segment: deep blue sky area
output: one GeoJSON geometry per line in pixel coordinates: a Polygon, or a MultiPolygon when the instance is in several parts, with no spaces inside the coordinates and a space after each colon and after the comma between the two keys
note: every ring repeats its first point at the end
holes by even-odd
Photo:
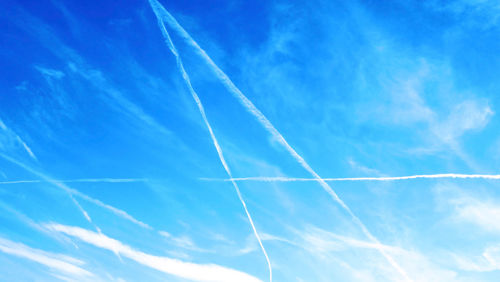
{"type": "Polygon", "coordinates": [[[497,281],[500,274],[500,171],[500,121],[498,117],[500,98],[500,4],[495,0],[405,1],[160,1],[9,1],[0,4],[0,281],[473,281],[497,281]]]}

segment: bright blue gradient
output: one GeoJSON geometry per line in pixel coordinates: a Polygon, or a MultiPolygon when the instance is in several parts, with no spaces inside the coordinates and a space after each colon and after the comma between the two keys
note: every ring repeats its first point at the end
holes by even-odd
{"type": "Polygon", "coordinates": [[[169,281],[212,280],[268,281],[270,275],[263,248],[269,257],[274,281],[497,281],[500,274],[500,180],[447,178],[328,182],[338,201],[320,181],[284,182],[262,181],[224,181],[231,177],[336,178],[379,177],[449,173],[498,175],[500,164],[500,79],[500,6],[495,0],[415,1],[108,1],[6,1],[0,3],[0,276],[0,281],[169,281]],[[270,129],[230,86],[232,82],[274,128],[270,129]],[[177,27],[160,13],[163,8],[179,23],[177,27]],[[250,223],[250,217],[262,243],[262,249],[250,223]],[[231,80],[222,80],[218,68],[231,80]]]}

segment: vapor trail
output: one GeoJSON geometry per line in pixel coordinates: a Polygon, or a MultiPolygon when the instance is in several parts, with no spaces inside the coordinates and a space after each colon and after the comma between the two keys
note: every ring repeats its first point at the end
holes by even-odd
{"type": "MultiPolygon", "coordinates": [[[[165,18],[168,22],[168,12],[155,0],[149,0],[150,4],[158,20],[159,27],[171,52],[172,52],[176,59],[177,67],[181,73],[187,87],[197,105],[201,115],[208,130],[221,162],[229,178],[233,178],[231,172],[226,162],[221,148],[217,140],[210,124],[208,120],[202,103],[192,86],[189,76],[185,70],[181,59],[172,41],[164,24],[165,18]]],[[[237,193],[239,199],[244,209],[253,231],[267,262],[269,273],[269,280],[272,282],[272,269],[270,261],[261,239],[257,231],[251,216],[248,210],[239,188],[235,181],[231,181],[237,193]]]]}
{"type": "MultiPolygon", "coordinates": [[[[72,179],[62,180],[54,179],[50,182],[65,183],[83,183],[87,182],[92,183],[100,183],[98,182],[105,183],[119,183],[142,182],[148,182],[149,180],[150,179],[142,178],[87,178],[83,179],[72,179]]],[[[0,185],[5,184],[13,184],[34,183],[38,183],[49,182],[45,180],[15,180],[13,181],[0,181],[0,185]]]]}
{"type": "MultiPolygon", "coordinates": [[[[422,179],[443,179],[447,178],[458,179],[487,179],[496,180],[500,179],[500,175],[478,174],[463,174],[448,173],[444,174],[435,174],[402,176],[392,177],[360,177],[338,178],[322,178],[322,180],[326,182],[343,181],[395,181],[399,180],[422,179]]],[[[238,182],[242,181],[265,182],[316,182],[320,180],[313,178],[301,178],[279,177],[242,177],[240,178],[223,179],[207,178],[201,178],[202,180],[213,181],[226,181],[224,182],[233,181],[238,182]]]]}
{"type": "MultiPolygon", "coordinates": [[[[2,157],[10,162],[15,164],[19,166],[33,174],[41,178],[45,181],[53,184],[57,187],[68,193],[69,196],[73,202],[81,212],[86,219],[89,223],[93,224],[92,220],[88,214],[74,197],[70,190],[73,190],[61,183],[57,182],[55,182],[51,179],[45,175],[35,170],[23,163],[6,155],[2,153],[0,153],[2,157]]],[[[96,229],[100,229],[97,227],[96,225],[96,229]]]]}
{"type": "MultiPolygon", "coordinates": [[[[2,153],[0,154],[3,158],[19,166],[42,179],[43,180],[30,180],[8,181],[0,182],[0,184],[36,183],[45,182],[50,183],[66,192],[75,205],[80,211],[88,222],[95,226],[100,233],[100,229],[93,223],[91,218],[75,198],[74,195],[108,210],[120,217],[140,226],[148,229],[152,229],[150,226],[136,219],[124,211],[104,203],[85,194],[67,186],[63,182],[94,182],[99,179],[78,179],[66,181],[55,180],[21,162],[2,153]]],[[[108,182],[130,182],[134,179],[118,179],[104,178],[103,181],[108,182]]]]}
{"type": "MultiPolygon", "coordinates": [[[[254,115],[261,124],[292,156],[296,161],[316,179],[324,190],[350,215],[353,220],[361,229],[364,234],[371,240],[377,244],[381,244],[378,239],[373,236],[362,222],[338,196],[333,190],[308,164],[287,142],[275,127],[271,123],[253,104],[233,83],[229,78],[212,60],[206,53],[191,37],[180,25],[171,14],[162,7],[156,0],[148,0],[160,21],[160,18],[157,13],[161,10],[162,17],[161,23],[165,22],[173,29],[178,32],[181,37],[189,44],[194,47],[230,92],[245,107],[247,111],[254,115]]],[[[408,281],[412,281],[405,272],[384,249],[378,249],[379,251],[398,272],[408,281]]],[[[233,181],[231,183],[237,183],[233,181]]]]}

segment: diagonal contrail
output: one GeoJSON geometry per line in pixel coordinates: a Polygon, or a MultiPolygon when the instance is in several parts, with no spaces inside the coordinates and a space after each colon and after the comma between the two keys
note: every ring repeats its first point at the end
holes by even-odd
{"type": "Polygon", "coordinates": [[[50,178],[43,174],[33,169],[27,165],[21,162],[2,153],[0,153],[0,157],[1,156],[8,161],[19,166],[33,174],[43,179],[43,180],[52,184],[66,192],[67,192],[70,198],[83,215],[88,222],[96,227],[97,231],[101,230],[96,226],[94,224],[92,220],[88,214],[74,197],[70,190],[73,190],[61,183],[55,182],[50,178]]]}
{"type": "MultiPolygon", "coordinates": [[[[197,51],[218,77],[230,92],[252,115],[254,115],[261,124],[292,156],[300,165],[312,175],[326,192],[350,215],[352,219],[361,229],[364,234],[371,240],[377,244],[381,244],[378,239],[374,237],[371,233],[356,215],[352,211],[338,196],[334,191],[309,165],[288,143],[281,134],[272,124],[254,105],[234,84],[230,79],[212,60],[207,54],[191,37],[180,25],[171,14],[162,7],[156,0],[149,0],[154,10],[160,10],[162,13],[163,22],[165,22],[181,36],[189,44],[197,50],[197,51]]],[[[379,251],[398,272],[408,281],[412,281],[407,274],[387,252],[382,249],[378,249],[379,251]]]]}
{"type": "Polygon", "coordinates": [[[18,134],[8,127],[6,126],[4,122],[0,119],[0,129],[4,130],[7,134],[11,135],[17,142],[23,146],[24,150],[28,153],[30,157],[36,161],[38,161],[37,157],[36,156],[31,149],[21,138],[18,134]]]}
{"type": "MultiPolygon", "coordinates": [[[[158,23],[161,31],[169,48],[175,57],[177,63],[177,67],[181,73],[187,87],[197,105],[201,115],[208,130],[219,157],[221,163],[229,177],[232,178],[231,172],[226,162],[221,148],[217,140],[210,124],[208,120],[203,106],[197,94],[191,84],[189,76],[185,70],[181,59],[164,25],[164,21],[168,13],[156,0],[150,0],[150,4],[158,20],[158,23]]],[[[253,231],[267,262],[270,280],[272,282],[272,269],[270,261],[261,239],[257,231],[251,216],[248,210],[239,188],[235,181],[231,181],[237,193],[239,199],[244,209],[253,231]]]]}
{"type": "MultiPolygon", "coordinates": [[[[87,221],[96,227],[96,229],[100,230],[92,221],[89,215],[75,198],[74,196],[76,196],[110,211],[116,215],[147,229],[153,229],[149,225],[138,220],[133,217],[126,212],[104,203],[85,194],[67,186],[63,182],[96,182],[97,179],[78,179],[84,181],[72,180],[66,181],[54,180],[42,173],[17,160],[10,157],[0,152],[0,156],[12,163],[13,163],[19,166],[42,179],[43,180],[30,180],[8,181],[0,182],[0,184],[36,183],[45,182],[50,183],[64,191],[68,194],[70,198],[83,215],[87,221]]],[[[113,179],[119,182],[132,182],[124,180],[133,180],[131,179],[113,179]]],[[[108,181],[112,178],[105,178],[104,180],[111,182],[117,182],[115,181],[108,181]]]]}
{"type": "MultiPolygon", "coordinates": [[[[481,179],[498,180],[500,179],[500,175],[496,174],[466,174],[447,173],[443,174],[433,174],[413,175],[407,176],[385,177],[359,177],[337,178],[322,178],[322,180],[326,182],[357,181],[396,181],[400,180],[423,179],[481,179]]],[[[320,179],[312,178],[305,178],[283,177],[271,177],[259,176],[257,177],[245,177],[225,179],[209,178],[201,178],[201,180],[212,181],[226,181],[224,182],[232,181],[239,182],[243,181],[262,182],[316,182],[320,179]]]]}

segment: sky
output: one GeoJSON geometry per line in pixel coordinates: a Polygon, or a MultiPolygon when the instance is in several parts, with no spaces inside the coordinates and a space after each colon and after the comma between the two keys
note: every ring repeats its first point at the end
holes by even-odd
{"type": "Polygon", "coordinates": [[[141,0],[137,1],[21,1],[5,0],[0,5],[0,281],[494,281],[500,276],[500,115],[500,3],[494,0],[300,1],[198,1],[141,0]]]}

